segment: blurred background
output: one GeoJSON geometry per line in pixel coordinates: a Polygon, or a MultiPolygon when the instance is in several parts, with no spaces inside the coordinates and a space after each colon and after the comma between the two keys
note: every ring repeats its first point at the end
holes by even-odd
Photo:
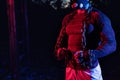
{"type": "MultiPolygon", "coordinates": [[[[62,0],[32,0],[0,0],[0,52],[0,80],[64,80],[64,72],[65,66],[60,62],[56,61],[53,51],[56,40],[59,33],[60,28],[62,20],[65,15],[71,11],[70,8],[62,8],[60,4],[58,3],[62,4],[62,0]]],[[[99,9],[107,15],[111,20],[112,25],[116,35],[117,45],[117,50],[113,53],[108,56],[99,59],[101,66],[104,80],[119,80],[120,78],[120,73],[119,75],[120,69],[120,41],[119,43],[120,35],[120,23],[119,25],[120,17],[120,12],[118,8],[120,7],[119,2],[120,1],[112,1],[114,0],[104,1],[100,0],[98,1],[92,1],[94,2],[94,6],[99,9]]]]}

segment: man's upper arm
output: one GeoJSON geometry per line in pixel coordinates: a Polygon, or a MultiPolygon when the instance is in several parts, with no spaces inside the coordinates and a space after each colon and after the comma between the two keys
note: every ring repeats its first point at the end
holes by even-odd
{"type": "Polygon", "coordinates": [[[111,24],[110,20],[107,16],[102,13],[100,13],[98,23],[101,25],[102,29],[100,33],[101,41],[101,43],[95,51],[94,49],[94,51],[95,54],[98,58],[103,57],[115,51],[116,49],[116,45],[115,34],[111,24]]]}

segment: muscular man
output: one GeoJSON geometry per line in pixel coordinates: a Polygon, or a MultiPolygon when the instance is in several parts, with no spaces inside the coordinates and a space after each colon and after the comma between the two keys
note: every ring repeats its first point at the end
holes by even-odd
{"type": "Polygon", "coordinates": [[[116,42],[114,32],[112,28],[111,23],[108,17],[100,11],[99,10],[92,7],[89,0],[74,0],[71,7],[75,10],[74,11],[64,17],[62,24],[62,27],[56,43],[55,50],[55,54],[58,59],[59,60],[60,60],[64,59],[66,64],[66,73],[65,80],[103,80],[102,78],[101,69],[99,64],[98,59],[99,58],[103,57],[115,51],[116,49],[116,42]]]}

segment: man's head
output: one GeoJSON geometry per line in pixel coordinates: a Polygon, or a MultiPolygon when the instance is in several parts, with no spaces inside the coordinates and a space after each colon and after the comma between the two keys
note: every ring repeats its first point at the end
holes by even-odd
{"type": "Polygon", "coordinates": [[[74,0],[72,6],[72,8],[76,8],[84,10],[88,10],[91,6],[90,1],[88,0],[74,0]]]}

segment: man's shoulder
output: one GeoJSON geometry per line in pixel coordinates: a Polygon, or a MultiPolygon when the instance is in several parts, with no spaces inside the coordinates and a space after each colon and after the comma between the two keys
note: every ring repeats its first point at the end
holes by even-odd
{"type": "Polygon", "coordinates": [[[104,20],[105,22],[105,20],[110,21],[109,17],[104,13],[100,10],[96,8],[93,8],[92,12],[96,13],[100,19],[104,20]]]}

